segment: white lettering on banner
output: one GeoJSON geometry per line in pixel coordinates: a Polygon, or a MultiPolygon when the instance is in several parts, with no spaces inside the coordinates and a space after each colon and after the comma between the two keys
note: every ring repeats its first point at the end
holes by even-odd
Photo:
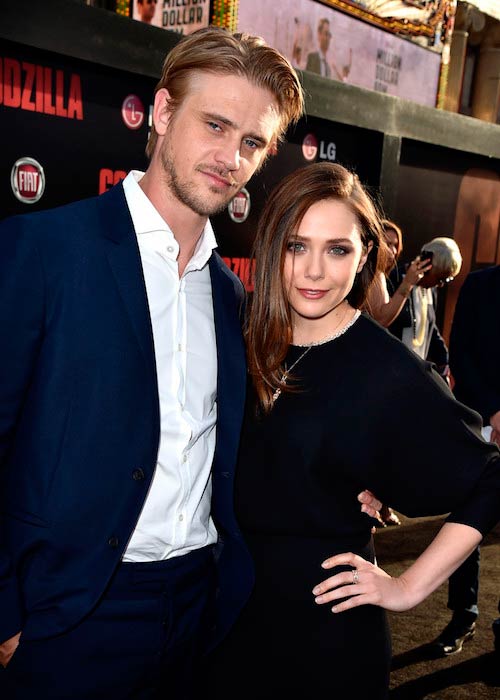
{"type": "Polygon", "coordinates": [[[29,172],[19,171],[19,181],[20,189],[29,192],[36,193],[38,189],[38,181],[39,175],[35,172],[29,172]]]}
{"type": "Polygon", "coordinates": [[[320,141],[320,147],[319,156],[321,159],[325,159],[332,162],[336,161],[336,145],[334,142],[330,142],[325,145],[325,141],[320,141]]]}

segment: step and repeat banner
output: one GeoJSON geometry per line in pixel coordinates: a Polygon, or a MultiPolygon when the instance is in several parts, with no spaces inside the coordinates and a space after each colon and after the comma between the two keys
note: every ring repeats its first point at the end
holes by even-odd
{"type": "Polygon", "coordinates": [[[0,166],[0,217],[55,206],[103,192],[117,182],[132,167],[145,168],[147,163],[144,152],[148,131],[150,101],[156,81],[143,77],[15,44],[1,42],[0,47],[0,116],[3,138],[0,166]]]}
{"type": "MultiPolygon", "coordinates": [[[[5,137],[0,164],[0,217],[54,207],[79,199],[100,194],[119,182],[132,169],[146,170],[147,161],[144,151],[150,128],[151,101],[156,80],[8,42],[0,44],[0,120],[5,137]]],[[[310,162],[321,160],[339,161],[357,170],[364,182],[370,185],[376,194],[378,188],[383,138],[380,133],[317,119],[310,118],[302,121],[263,169],[214,221],[221,252],[229,266],[240,276],[250,291],[253,285],[250,273],[249,257],[259,214],[268,192],[285,174],[310,162]],[[364,157],[365,152],[371,154],[370,160],[364,157]]]]}
{"type": "MultiPolygon", "coordinates": [[[[132,169],[143,170],[148,166],[144,151],[149,131],[151,99],[156,80],[8,42],[0,44],[0,121],[4,135],[0,171],[0,217],[44,209],[102,193],[117,183],[132,169]]],[[[405,243],[405,259],[411,259],[423,243],[438,235],[452,236],[459,242],[464,258],[462,277],[471,269],[500,262],[500,161],[468,153],[403,139],[393,217],[403,228],[405,243]]],[[[380,132],[307,116],[302,120],[264,167],[213,221],[221,253],[227,263],[240,277],[249,291],[253,289],[250,253],[260,211],[270,190],[286,174],[309,163],[320,161],[338,162],[356,171],[378,201],[384,135],[380,132]]],[[[450,286],[452,297],[458,293],[459,283],[450,286]]]]}

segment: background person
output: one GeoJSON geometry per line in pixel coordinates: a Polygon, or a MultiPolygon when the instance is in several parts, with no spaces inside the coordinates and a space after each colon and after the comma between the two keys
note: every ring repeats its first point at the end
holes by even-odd
{"type": "Polygon", "coordinates": [[[235,482],[235,512],[255,564],[255,590],[233,630],[213,657],[214,693],[218,698],[239,698],[272,697],[297,698],[348,694],[380,700],[387,697],[391,651],[385,609],[409,610],[427,596],[465,559],[500,516],[500,455],[496,446],[481,441],[476,414],[457,402],[435,371],[359,310],[376,270],[381,233],[376,210],[356,176],[336,164],[320,163],[292,173],[273,190],[262,213],[257,232],[255,289],[246,334],[250,381],[235,482]],[[375,565],[370,521],[357,509],[356,496],[363,484],[376,488],[382,498],[408,514],[454,512],[431,545],[401,577],[393,579],[375,565]],[[424,411],[429,420],[428,439],[435,447],[423,462],[418,451],[406,448],[416,440],[424,411]],[[387,409],[398,407],[388,422],[387,409]],[[325,582],[325,568],[333,574],[325,582]]]}
{"type": "Polygon", "coordinates": [[[331,77],[331,68],[327,57],[332,35],[330,29],[330,21],[326,18],[321,18],[318,23],[317,31],[318,51],[310,52],[307,57],[306,70],[320,75],[327,78],[331,77]]]}
{"type": "Polygon", "coordinates": [[[137,0],[137,8],[139,16],[140,21],[147,23],[152,23],[154,16],[157,4],[157,0],[137,0]]]}
{"type": "Polygon", "coordinates": [[[415,285],[408,280],[406,286],[399,285],[399,293],[407,297],[407,301],[394,321],[387,328],[419,357],[434,363],[439,374],[445,379],[449,378],[448,348],[438,328],[436,316],[437,291],[456,277],[460,271],[462,263],[462,257],[458,246],[452,238],[438,236],[422,246],[416,267],[420,278],[415,285]],[[431,268],[425,269],[422,264],[430,254],[431,268]]]}
{"type": "Polygon", "coordinates": [[[409,264],[404,273],[404,279],[398,270],[398,265],[403,249],[403,240],[401,228],[392,221],[384,218],[381,222],[385,242],[387,246],[388,255],[384,269],[378,272],[368,293],[365,308],[368,313],[384,327],[390,326],[396,319],[403,309],[413,288],[433,266],[429,260],[421,260],[419,255],[409,264]],[[391,273],[395,273],[392,279],[391,273]]]}
{"type": "Polygon", "coordinates": [[[346,80],[350,72],[352,61],[352,49],[349,50],[349,63],[345,65],[339,70],[333,60],[329,60],[327,55],[329,50],[332,36],[330,28],[330,22],[327,18],[323,18],[318,21],[317,35],[318,51],[310,52],[307,56],[306,70],[328,78],[332,77],[338,80],[342,81],[346,80]]]}
{"type": "Polygon", "coordinates": [[[53,210],[8,219],[0,225],[0,312],[4,334],[1,345],[0,484],[0,663],[0,696],[14,700],[190,698],[196,660],[216,621],[219,635],[231,624],[251,588],[252,568],[235,522],[232,499],[232,480],[242,418],[246,371],[240,321],[243,287],[214,251],[216,243],[208,217],[224,208],[263,162],[289,124],[302,114],[302,90],[290,62],[259,38],[208,28],[184,37],[167,56],[154,98],[152,133],[147,147],[150,163],[146,173],[134,172],[104,195],[53,210]],[[220,534],[224,541],[215,566],[214,547],[220,534]]]}
{"type": "MultiPolygon", "coordinates": [[[[498,359],[500,355],[500,325],[497,320],[500,303],[500,265],[470,273],[461,287],[454,314],[450,337],[450,365],[454,383],[454,394],[458,400],[474,409],[481,414],[487,438],[500,445],[500,378],[498,372],[498,359]]],[[[479,614],[478,601],[480,565],[479,547],[449,579],[448,606],[453,612],[451,620],[434,643],[434,650],[441,655],[449,655],[460,651],[464,643],[474,637],[476,620],[479,614]]],[[[500,652],[500,618],[493,623],[496,650],[500,652]]]]}

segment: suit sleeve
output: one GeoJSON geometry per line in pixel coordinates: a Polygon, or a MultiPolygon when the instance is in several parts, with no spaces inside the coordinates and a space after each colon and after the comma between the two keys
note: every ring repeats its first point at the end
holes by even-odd
{"type": "MultiPolygon", "coordinates": [[[[457,395],[481,414],[484,422],[488,424],[491,416],[500,409],[500,403],[498,395],[485,372],[478,349],[482,347],[483,338],[472,330],[472,324],[480,310],[479,305],[487,302],[487,294],[481,299],[478,293],[477,281],[469,277],[465,281],[460,291],[455,310],[450,339],[450,366],[452,374],[457,384],[457,395]]],[[[487,352],[491,348],[482,348],[487,352]]]]}
{"type": "MultiPolygon", "coordinates": [[[[0,317],[2,321],[2,340],[0,346],[0,485],[5,484],[5,474],[8,467],[9,455],[19,418],[25,401],[42,340],[45,298],[41,261],[34,244],[26,234],[24,217],[16,217],[0,224],[0,317]]],[[[4,521],[7,495],[1,487],[0,499],[0,641],[7,639],[20,631],[22,624],[22,609],[16,575],[11,563],[5,542],[4,521]]]]}

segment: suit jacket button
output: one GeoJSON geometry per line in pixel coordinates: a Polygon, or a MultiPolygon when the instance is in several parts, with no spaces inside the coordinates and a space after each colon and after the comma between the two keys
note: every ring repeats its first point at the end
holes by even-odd
{"type": "Polygon", "coordinates": [[[119,544],[119,541],[117,537],[115,536],[111,536],[108,541],[108,545],[112,548],[117,548],[119,544]]]}
{"type": "Polygon", "coordinates": [[[145,477],[144,470],[143,472],[142,468],[138,468],[133,471],[132,476],[134,480],[139,481],[144,479],[145,477]]]}

